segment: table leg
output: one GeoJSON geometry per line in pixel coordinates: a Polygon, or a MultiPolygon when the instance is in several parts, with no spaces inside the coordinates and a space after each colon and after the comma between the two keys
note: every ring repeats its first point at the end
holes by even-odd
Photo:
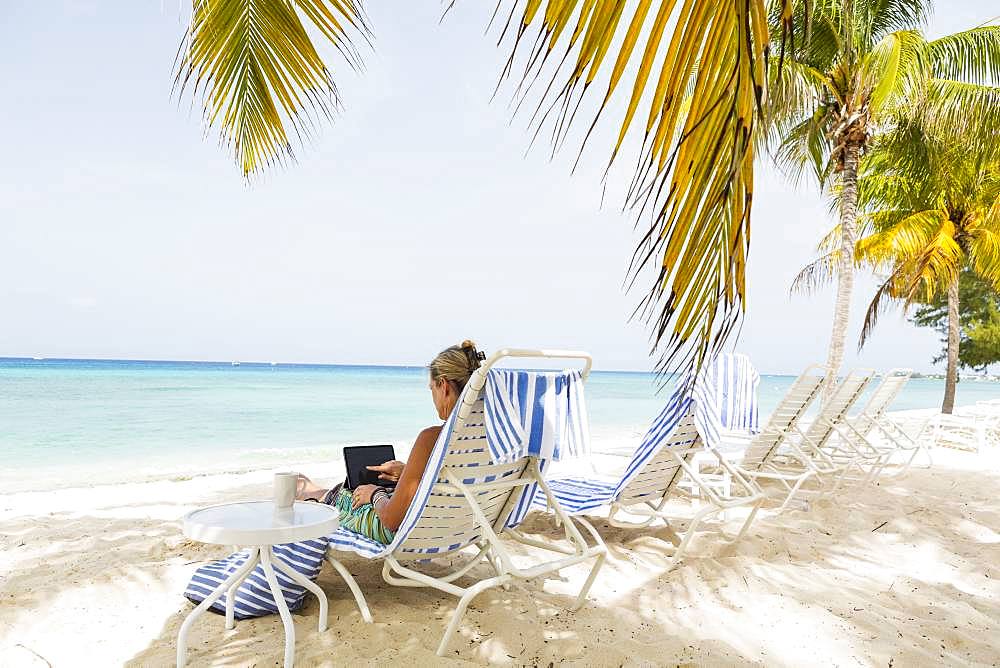
{"type": "Polygon", "coordinates": [[[187,635],[194,621],[199,617],[226,592],[232,587],[233,583],[245,577],[257,563],[262,553],[259,548],[252,548],[245,563],[228,577],[226,581],[209,594],[194,610],[189,613],[182,624],[178,634],[176,660],[178,668],[184,668],[186,661],[187,635]]]}
{"type": "Polygon", "coordinates": [[[272,551],[271,556],[273,559],[273,566],[279,570],[291,579],[312,593],[318,598],[320,606],[319,632],[323,632],[327,630],[328,618],[328,599],[324,592],[320,587],[297,571],[291,566],[282,561],[279,555],[272,551]]]}
{"type": "Polygon", "coordinates": [[[285,634],[285,647],[284,664],[285,668],[292,668],[294,661],[295,629],[292,619],[272,566],[270,545],[260,549],[261,564],[283,623],[285,634]]]}
{"type": "MultiPolygon", "coordinates": [[[[235,628],[234,607],[236,592],[246,579],[252,573],[251,569],[242,569],[242,576],[235,581],[226,592],[226,605],[225,626],[226,630],[231,630],[235,628]]],[[[252,548],[255,550],[259,550],[259,548],[252,548]]],[[[235,551],[240,551],[237,547],[235,551]]]]}

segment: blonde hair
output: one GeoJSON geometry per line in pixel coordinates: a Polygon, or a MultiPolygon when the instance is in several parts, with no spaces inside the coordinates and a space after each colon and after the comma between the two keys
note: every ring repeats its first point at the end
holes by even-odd
{"type": "Polygon", "coordinates": [[[483,355],[476,350],[475,343],[469,340],[465,340],[459,345],[449,347],[439,353],[428,366],[430,374],[432,380],[444,379],[455,386],[458,391],[462,390],[475,370],[479,367],[483,355]]]}

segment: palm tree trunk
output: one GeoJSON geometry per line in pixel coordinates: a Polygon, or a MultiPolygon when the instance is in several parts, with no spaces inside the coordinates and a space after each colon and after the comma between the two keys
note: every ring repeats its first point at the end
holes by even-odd
{"type": "Polygon", "coordinates": [[[844,165],[841,175],[842,190],[840,212],[841,240],[841,256],[839,261],[836,298],[827,363],[827,377],[824,392],[824,400],[828,399],[836,385],[836,377],[842,363],[850,312],[850,306],[854,280],[854,255],[856,231],[857,179],[860,145],[854,141],[847,141],[844,150],[844,165]]]}
{"type": "Polygon", "coordinates": [[[957,368],[959,353],[960,337],[959,296],[959,284],[957,276],[948,288],[948,328],[947,351],[947,362],[945,392],[942,407],[942,413],[951,414],[954,407],[957,379],[957,368]]]}

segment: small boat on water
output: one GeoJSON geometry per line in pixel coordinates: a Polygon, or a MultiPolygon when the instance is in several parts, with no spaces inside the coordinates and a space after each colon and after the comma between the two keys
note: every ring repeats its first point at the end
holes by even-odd
{"type": "Polygon", "coordinates": [[[231,364],[233,366],[240,366],[240,362],[238,361],[232,361],[231,364]]]}

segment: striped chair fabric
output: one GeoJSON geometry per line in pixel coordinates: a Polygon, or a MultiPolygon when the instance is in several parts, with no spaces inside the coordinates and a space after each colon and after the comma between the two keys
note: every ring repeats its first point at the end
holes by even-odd
{"type": "Polygon", "coordinates": [[[492,369],[487,372],[484,390],[485,421],[487,442],[494,463],[505,463],[526,456],[534,456],[545,461],[557,461],[566,457],[579,457],[589,451],[590,434],[585,402],[584,381],[579,371],[559,372],[535,372],[492,369]]]}
{"type": "MultiPolygon", "coordinates": [[[[548,481],[549,487],[563,509],[571,515],[586,513],[615,501],[622,504],[631,504],[661,497],[682,477],[683,471],[668,451],[672,448],[690,448],[698,443],[718,443],[721,427],[720,418],[708,383],[696,383],[691,389],[691,383],[680,382],[672,393],[666,405],[654,421],[631,458],[623,473],[617,481],[605,481],[577,477],[561,478],[548,481]]],[[[532,502],[539,508],[547,505],[544,496],[535,494],[532,502]]]]}
{"type": "Polygon", "coordinates": [[[760,376],[747,355],[736,353],[720,354],[707,371],[707,382],[712,396],[718,409],[721,426],[725,429],[756,434],[759,430],[758,386],[760,381],[760,376]]]}

